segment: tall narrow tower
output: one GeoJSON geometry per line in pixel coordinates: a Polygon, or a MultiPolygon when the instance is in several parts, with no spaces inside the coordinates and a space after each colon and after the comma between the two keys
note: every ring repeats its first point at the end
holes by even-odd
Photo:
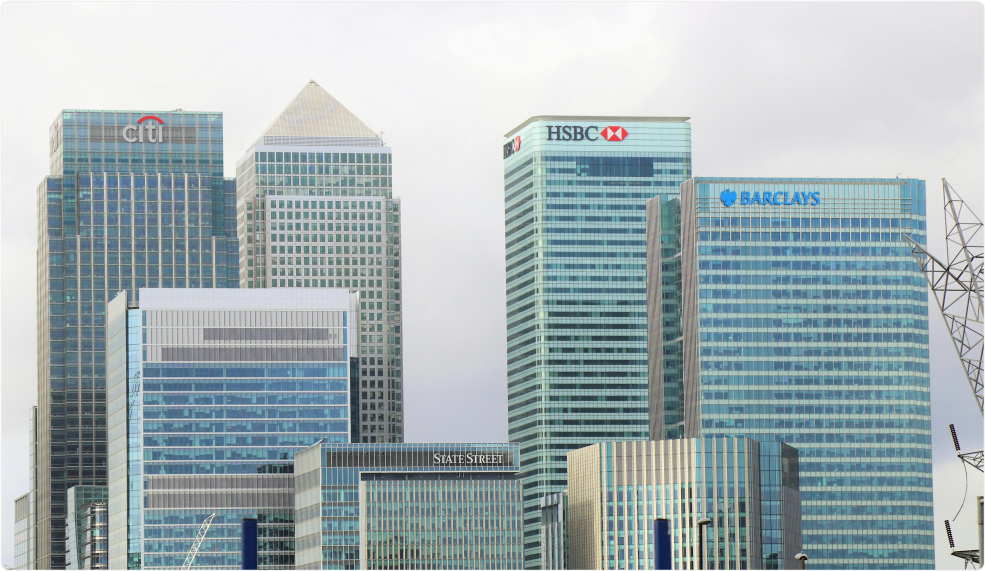
{"type": "Polygon", "coordinates": [[[75,485],[107,485],[106,378],[106,305],[122,289],[136,298],[140,287],[236,288],[235,181],[223,179],[223,116],[219,112],[62,110],[49,129],[49,174],[38,187],[37,309],[38,323],[38,380],[36,485],[37,563],[38,569],[59,569],[65,566],[65,519],[67,515],[67,490],[75,485]]]}
{"type": "Polygon", "coordinates": [[[237,162],[237,222],[240,256],[240,288],[296,287],[301,288],[336,287],[359,292],[359,419],[352,439],[363,442],[403,442],[400,203],[392,194],[392,153],[381,138],[312,79],[237,162]]]}
{"type": "MultiPolygon", "coordinates": [[[[648,411],[645,209],[647,200],[658,196],[663,200],[679,196],[679,186],[691,173],[690,125],[684,117],[588,117],[542,116],[529,119],[506,135],[504,158],[508,379],[510,442],[519,443],[524,481],[524,566],[540,568],[540,498],[567,489],[567,452],[600,442],[649,438],[648,411]]],[[[657,357],[676,360],[676,353],[657,357]]]]}

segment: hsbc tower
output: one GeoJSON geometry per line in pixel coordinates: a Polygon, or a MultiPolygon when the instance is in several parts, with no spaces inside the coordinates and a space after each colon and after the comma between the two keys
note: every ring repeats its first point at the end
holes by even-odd
{"type": "MultiPolygon", "coordinates": [[[[655,197],[670,199],[679,196],[680,185],[691,176],[691,132],[687,117],[538,116],[530,118],[505,135],[503,154],[504,162],[509,430],[510,441],[520,444],[524,497],[524,568],[540,568],[541,497],[567,489],[567,452],[604,441],[650,439],[648,411],[646,280],[646,201],[655,197]]],[[[679,366],[679,334],[650,347],[674,366],[679,366]]],[[[675,323],[678,304],[672,295],[663,309],[675,323]]],[[[665,284],[670,295],[677,291],[675,283],[665,284]]],[[[652,435],[656,439],[681,436],[676,434],[652,435]]]]}

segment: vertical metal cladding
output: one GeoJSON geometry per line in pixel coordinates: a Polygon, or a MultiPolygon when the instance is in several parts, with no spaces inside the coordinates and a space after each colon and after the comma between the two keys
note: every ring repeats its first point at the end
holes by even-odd
{"type": "Polygon", "coordinates": [[[510,440],[521,445],[525,491],[525,567],[540,568],[540,498],[563,491],[567,485],[565,453],[604,440],[640,440],[648,438],[645,205],[647,199],[677,197],[680,185],[691,174],[690,125],[685,118],[635,117],[552,117],[532,117],[504,137],[504,171],[509,419],[510,440]]]}
{"type": "MultiPolygon", "coordinates": [[[[707,516],[712,522],[704,530],[704,568],[725,569],[756,569],[764,567],[762,544],[767,537],[761,526],[764,512],[775,511],[772,502],[779,502],[784,513],[798,512],[800,500],[795,479],[795,467],[787,466],[786,478],[773,478],[772,465],[758,442],[745,438],[703,438],[637,442],[609,442],[592,445],[569,453],[569,516],[572,569],[655,569],[654,520],[669,519],[673,569],[698,568],[698,520],[707,516]]],[[[782,539],[784,548],[792,554],[800,547],[800,525],[791,525],[782,539]]],[[[784,445],[787,456],[796,462],[796,450],[784,445]]]]}
{"type": "MultiPolygon", "coordinates": [[[[783,442],[798,448],[803,515],[803,544],[811,565],[827,568],[929,569],[934,567],[927,289],[923,275],[910,254],[904,235],[926,244],[925,184],[916,179],[817,179],[695,178],[682,185],[681,219],[685,424],[687,436],[747,436],[769,444],[783,442]]],[[[773,516],[775,544],[780,533],[797,514],[781,513],[773,516]]],[[[772,556],[780,569],[788,554],[772,556]]]]}
{"type": "Polygon", "coordinates": [[[75,485],[107,485],[106,384],[106,304],[113,294],[126,289],[134,298],[141,287],[236,288],[235,188],[223,178],[223,140],[221,112],[63,110],[49,128],[49,174],[38,188],[38,408],[36,496],[38,568],[57,568],[65,566],[64,519],[67,514],[67,489],[75,485]]]}

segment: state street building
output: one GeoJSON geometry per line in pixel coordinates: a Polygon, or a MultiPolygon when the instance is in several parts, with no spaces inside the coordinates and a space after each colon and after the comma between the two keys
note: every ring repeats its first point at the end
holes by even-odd
{"type": "Polygon", "coordinates": [[[522,569],[521,512],[522,483],[517,476],[519,457],[517,444],[437,443],[383,444],[343,444],[319,443],[295,455],[296,549],[295,569],[522,569]]]}
{"type": "Polygon", "coordinates": [[[310,81],[261,135],[237,164],[237,222],[240,257],[239,286],[245,288],[344,288],[359,292],[359,341],[361,410],[355,440],[365,442],[402,442],[404,433],[403,402],[400,200],[392,195],[392,153],[380,134],[372,130],[314,81],[310,81]]]}
{"type": "MultiPolygon", "coordinates": [[[[524,483],[525,567],[540,568],[541,498],[567,489],[566,453],[602,441],[650,439],[648,420],[645,203],[656,196],[662,201],[679,196],[679,185],[691,176],[690,125],[685,117],[607,117],[537,116],[527,120],[507,134],[504,149],[504,174],[509,422],[509,441],[520,444],[524,483]]],[[[679,339],[668,341],[675,352],[679,339]]],[[[653,438],[679,437],[676,433],[653,438]]]]}
{"type": "MultiPolygon", "coordinates": [[[[684,431],[688,437],[748,437],[767,443],[787,443],[799,450],[803,521],[803,546],[812,567],[828,569],[930,569],[934,567],[933,504],[928,329],[928,293],[925,279],[904,238],[907,234],[920,244],[926,244],[925,183],[916,179],[698,178],[683,184],[680,202],[649,201],[651,284],[679,281],[683,321],[670,327],[670,334],[683,336],[683,375],[677,378],[684,397],[684,431]],[[679,225],[679,245],[655,239],[673,233],[679,225]],[[679,247],[679,271],[666,263],[679,247]]],[[[650,359],[651,377],[674,377],[660,359],[650,359]]],[[[654,414],[650,430],[658,432],[679,419],[654,414]]],[[[651,385],[651,408],[668,410],[662,391],[651,385]]],[[[659,339],[667,333],[662,320],[650,320],[650,337],[659,339]]],[[[654,315],[665,300],[649,296],[654,315]]],[[[773,547],[764,544],[764,559],[773,547]]]]}

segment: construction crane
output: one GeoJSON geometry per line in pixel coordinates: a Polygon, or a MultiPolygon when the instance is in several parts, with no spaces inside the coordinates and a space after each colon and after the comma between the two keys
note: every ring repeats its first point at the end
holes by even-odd
{"type": "Polygon", "coordinates": [[[207,533],[208,530],[216,514],[214,511],[206,519],[200,528],[191,548],[188,553],[182,566],[182,571],[187,571],[191,566],[207,533]]]}
{"type": "Polygon", "coordinates": [[[981,413],[985,416],[982,370],[983,348],[983,275],[985,257],[981,243],[983,236],[981,220],[964,202],[945,178],[943,184],[947,257],[947,263],[941,262],[908,235],[904,235],[933,292],[946,324],[981,413]]]}

